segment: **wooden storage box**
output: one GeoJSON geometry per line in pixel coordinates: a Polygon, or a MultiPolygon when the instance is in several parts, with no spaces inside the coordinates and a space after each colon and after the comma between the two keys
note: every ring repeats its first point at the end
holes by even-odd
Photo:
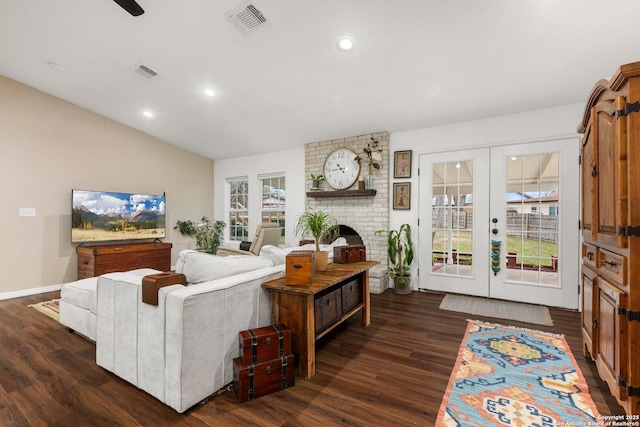
{"type": "Polygon", "coordinates": [[[295,385],[295,358],[291,353],[287,356],[260,363],[244,365],[240,357],[234,359],[233,378],[234,388],[237,400],[241,403],[275,392],[291,387],[295,385]]]}
{"type": "Polygon", "coordinates": [[[362,303],[362,295],[361,288],[357,280],[353,280],[341,286],[342,306],[342,312],[345,313],[362,303]]]}
{"type": "Polygon", "coordinates": [[[142,268],[151,268],[162,271],[168,271],[171,267],[171,243],[153,242],[151,243],[137,243],[114,245],[86,246],[78,246],[76,249],[78,261],[78,279],[94,277],[113,272],[119,272],[142,268]]]}
{"type": "Polygon", "coordinates": [[[287,255],[286,259],[285,282],[286,285],[311,285],[313,282],[315,270],[315,251],[293,251],[287,255]]]}
{"type": "Polygon", "coordinates": [[[271,360],[283,357],[292,353],[291,344],[291,331],[285,324],[278,324],[242,331],[239,334],[240,357],[242,365],[248,365],[271,360]]]}
{"type": "Polygon", "coordinates": [[[142,302],[153,305],[158,305],[158,292],[159,288],[175,284],[187,285],[186,275],[172,272],[165,272],[161,273],[153,274],[142,277],[142,302]]]}
{"type": "Polygon", "coordinates": [[[324,329],[340,320],[342,315],[342,305],[341,288],[339,288],[319,297],[314,300],[315,310],[315,330],[316,334],[324,330],[324,329]]]}
{"type": "Polygon", "coordinates": [[[363,245],[348,245],[346,246],[338,246],[333,248],[333,257],[334,263],[344,264],[349,263],[364,261],[366,261],[366,247],[363,245]]]}

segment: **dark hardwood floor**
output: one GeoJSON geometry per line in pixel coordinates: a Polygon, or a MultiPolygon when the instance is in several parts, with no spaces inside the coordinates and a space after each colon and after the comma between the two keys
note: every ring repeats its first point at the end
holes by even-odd
{"type": "MultiPolygon", "coordinates": [[[[297,377],[295,387],[239,405],[233,393],[227,390],[184,414],[180,414],[95,364],[95,345],[76,334],[69,333],[60,324],[30,308],[28,304],[59,297],[58,292],[0,301],[0,426],[7,426],[274,426],[326,426],[339,425],[370,426],[433,425],[470,315],[438,310],[443,294],[421,292],[406,296],[399,296],[388,290],[380,295],[372,295],[371,326],[361,326],[361,318],[358,314],[318,343],[317,355],[317,373],[310,381],[297,377]]],[[[479,319],[565,334],[589,386],[591,395],[602,415],[623,414],[622,410],[597,376],[594,363],[583,357],[579,329],[579,313],[551,308],[555,327],[548,327],[474,316],[479,319]]]]}

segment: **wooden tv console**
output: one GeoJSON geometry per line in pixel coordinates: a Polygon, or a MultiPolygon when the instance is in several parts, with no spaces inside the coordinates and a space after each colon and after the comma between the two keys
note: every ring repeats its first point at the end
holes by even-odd
{"type": "Polygon", "coordinates": [[[171,243],[154,242],[150,243],[134,243],[113,245],[77,246],[78,268],[78,279],[93,277],[108,273],[125,271],[142,268],[151,268],[163,271],[169,271],[171,267],[171,243]]]}

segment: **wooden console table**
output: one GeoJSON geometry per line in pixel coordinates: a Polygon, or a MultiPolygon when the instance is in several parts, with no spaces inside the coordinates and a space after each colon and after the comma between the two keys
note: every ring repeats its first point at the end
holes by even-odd
{"type": "Polygon", "coordinates": [[[262,284],[263,288],[270,292],[271,310],[271,320],[273,324],[285,323],[292,331],[292,351],[298,354],[300,374],[307,380],[315,374],[315,341],[358,312],[362,309],[362,322],[365,327],[370,323],[369,269],[379,261],[363,261],[355,263],[345,264],[330,263],[326,271],[316,272],[313,283],[307,286],[286,286],[284,277],[262,284]]]}

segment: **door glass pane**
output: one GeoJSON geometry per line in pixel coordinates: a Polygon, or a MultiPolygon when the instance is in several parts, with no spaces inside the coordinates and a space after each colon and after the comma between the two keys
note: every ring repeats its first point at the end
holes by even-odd
{"type": "Polygon", "coordinates": [[[472,202],[473,186],[473,161],[460,161],[459,162],[439,163],[433,165],[432,190],[432,244],[431,261],[433,274],[464,276],[472,276],[473,250],[473,206],[472,202]]]}
{"type": "Polygon", "coordinates": [[[559,194],[559,176],[558,152],[540,155],[513,157],[507,158],[507,183],[506,206],[507,230],[507,281],[558,286],[558,266],[559,216],[560,203],[559,194]]]}

